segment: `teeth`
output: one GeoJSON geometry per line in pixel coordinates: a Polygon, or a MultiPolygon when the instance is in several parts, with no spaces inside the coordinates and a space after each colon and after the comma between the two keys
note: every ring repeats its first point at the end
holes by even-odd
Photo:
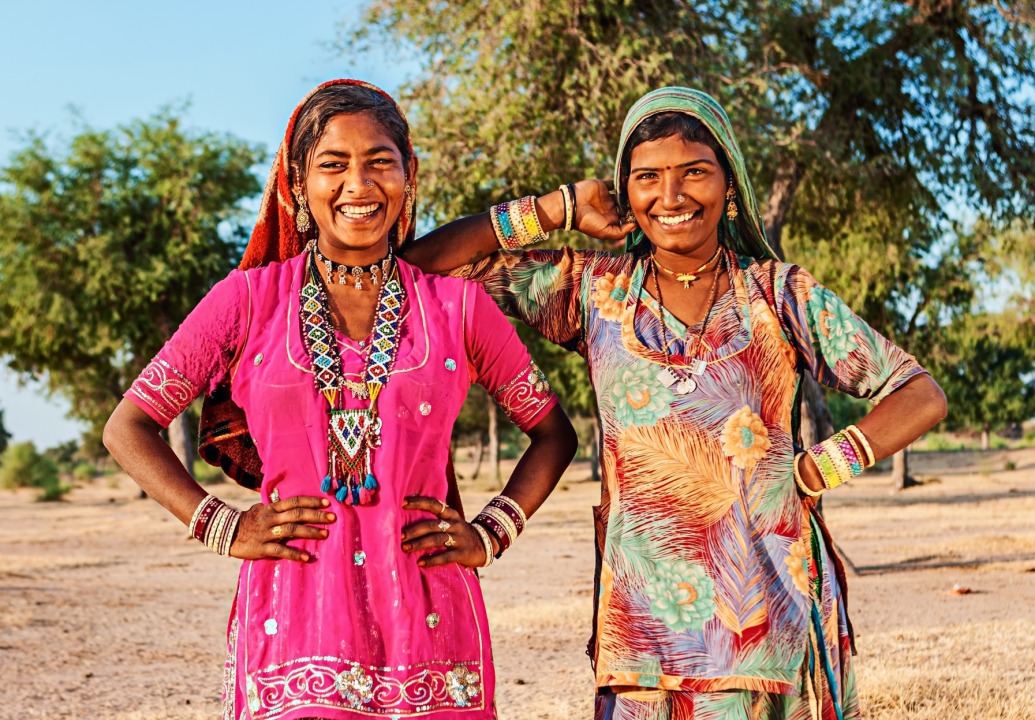
{"type": "Polygon", "coordinates": [[[366,216],[371,214],[379,208],[379,204],[375,203],[370,205],[358,206],[352,206],[348,205],[342,206],[339,210],[340,213],[349,218],[357,218],[366,216]]]}
{"type": "Polygon", "coordinates": [[[695,212],[692,212],[677,216],[656,216],[659,222],[664,225],[675,225],[686,221],[692,218],[695,212]]]}

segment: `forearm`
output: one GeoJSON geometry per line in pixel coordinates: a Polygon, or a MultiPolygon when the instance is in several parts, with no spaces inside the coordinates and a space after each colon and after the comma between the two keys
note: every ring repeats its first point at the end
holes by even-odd
{"type": "MultiPolygon", "coordinates": [[[[401,253],[402,257],[426,272],[443,274],[463,266],[473,264],[501,249],[487,211],[448,223],[419,238],[401,253]]],[[[563,197],[558,190],[536,199],[536,209],[541,227],[546,232],[560,228],[564,221],[563,197]]]]}
{"type": "Polygon", "coordinates": [[[186,525],[190,523],[193,513],[207,493],[189,474],[170,447],[161,437],[159,425],[129,400],[123,399],[105,426],[103,440],[106,447],[125,472],[152,498],[168,510],[186,525]]]}
{"type": "MultiPolygon", "coordinates": [[[[866,439],[873,454],[873,461],[877,462],[905,448],[943,419],[947,411],[945,396],[938,384],[927,374],[917,376],[892,393],[855,425],[866,439]]],[[[802,480],[812,491],[822,491],[824,485],[820,471],[810,456],[803,456],[799,462],[799,469],[802,480]]]]}
{"type": "Polygon", "coordinates": [[[574,456],[578,445],[577,436],[561,406],[557,404],[539,423],[528,432],[531,443],[519,460],[502,493],[517,502],[529,518],[542,505],[553,490],[574,456]]]}
{"type": "Polygon", "coordinates": [[[924,374],[917,376],[888,396],[856,425],[866,437],[877,461],[886,458],[903,449],[946,417],[947,407],[944,393],[930,375],[924,374]]]}

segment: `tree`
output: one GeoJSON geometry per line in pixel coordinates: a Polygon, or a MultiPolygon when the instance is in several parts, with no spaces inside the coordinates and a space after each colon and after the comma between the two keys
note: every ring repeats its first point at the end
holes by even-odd
{"type": "Polygon", "coordinates": [[[1011,313],[1000,315],[975,315],[953,327],[947,350],[937,361],[934,370],[944,383],[949,401],[948,425],[953,428],[978,430],[981,435],[981,448],[986,451],[989,446],[989,433],[1028,419],[1035,415],[1035,385],[1030,381],[1035,374],[1035,327],[1030,317],[1020,318],[1011,313]]]}
{"type": "MultiPolygon", "coordinates": [[[[757,3],[599,0],[451,5],[400,0],[378,0],[369,7],[370,27],[348,38],[343,47],[373,32],[407,44],[423,63],[422,73],[402,91],[426,165],[421,194],[434,220],[451,219],[519,194],[544,192],[575,176],[608,176],[624,112],[644,91],[672,83],[702,88],[718,98],[731,116],[761,198],[767,233],[775,249],[782,254],[785,235],[794,238],[792,257],[817,244],[860,263],[842,262],[821,278],[839,292],[856,278],[844,268],[864,268],[871,277],[860,313],[881,332],[893,336],[911,325],[899,301],[913,298],[915,282],[931,267],[927,253],[951,226],[952,210],[963,202],[998,225],[1033,211],[1035,158],[1028,150],[1035,139],[1033,11],[1026,5],[1014,10],[1001,3],[946,0],[757,3]]],[[[831,421],[818,400],[805,415],[806,444],[827,432],[831,421]]]]}
{"type": "Polygon", "coordinates": [[[6,428],[4,424],[4,410],[0,407],[0,456],[6,450],[12,437],[11,433],[6,428]]]}
{"type": "MultiPolygon", "coordinates": [[[[89,423],[95,435],[125,390],[211,285],[233,267],[245,236],[240,202],[260,189],[251,168],[264,157],[260,148],[229,136],[188,131],[170,109],[109,131],[82,126],[67,145],[51,144],[46,136],[32,132],[0,173],[0,311],[0,353],[14,371],[46,382],[49,391],[70,400],[72,415],[89,423]]],[[[181,446],[177,453],[191,469],[194,453],[181,446]]],[[[182,416],[169,433],[184,438],[182,416]]]]}

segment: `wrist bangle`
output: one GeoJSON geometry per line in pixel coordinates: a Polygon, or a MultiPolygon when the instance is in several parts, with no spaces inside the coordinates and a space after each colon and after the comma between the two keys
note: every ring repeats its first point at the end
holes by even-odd
{"type": "Polygon", "coordinates": [[[844,431],[857,441],[858,445],[862,448],[863,454],[862,458],[864,467],[871,467],[875,464],[876,459],[872,449],[866,437],[857,426],[853,424],[848,426],[844,431]]]}
{"type": "Polygon", "coordinates": [[[802,452],[795,455],[793,462],[793,471],[794,479],[799,489],[806,495],[813,498],[819,497],[824,492],[824,488],[818,491],[810,489],[801,476],[799,468],[799,463],[801,459],[806,453],[802,452]]]}
{"type": "Polygon", "coordinates": [[[495,559],[491,539],[487,530],[480,522],[472,521],[472,525],[482,541],[486,556],[486,560],[480,567],[484,568],[490,566],[495,559]]]}
{"type": "Polygon", "coordinates": [[[558,187],[563,197],[564,213],[563,231],[569,231],[573,228],[574,217],[573,185],[569,184],[563,184],[558,187]]]}
{"type": "Polygon", "coordinates": [[[577,197],[574,183],[568,183],[567,186],[569,190],[571,198],[571,227],[574,227],[574,224],[577,219],[577,197]]]}

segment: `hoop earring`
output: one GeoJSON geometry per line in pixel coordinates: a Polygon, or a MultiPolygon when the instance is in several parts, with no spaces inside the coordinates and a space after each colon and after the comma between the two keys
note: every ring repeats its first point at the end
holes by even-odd
{"type": "Polygon", "coordinates": [[[300,234],[304,236],[311,228],[310,216],[308,210],[305,198],[300,189],[295,189],[295,196],[298,206],[298,210],[295,217],[296,228],[300,234]]]}
{"type": "Polygon", "coordinates": [[[725,196],[727,201],[726,214],[727,218],[732,222],[736,219],[739,213],[735,200],[736,200],[736,193],[734,189],[732,179],[731,179],[725,196]]]}

